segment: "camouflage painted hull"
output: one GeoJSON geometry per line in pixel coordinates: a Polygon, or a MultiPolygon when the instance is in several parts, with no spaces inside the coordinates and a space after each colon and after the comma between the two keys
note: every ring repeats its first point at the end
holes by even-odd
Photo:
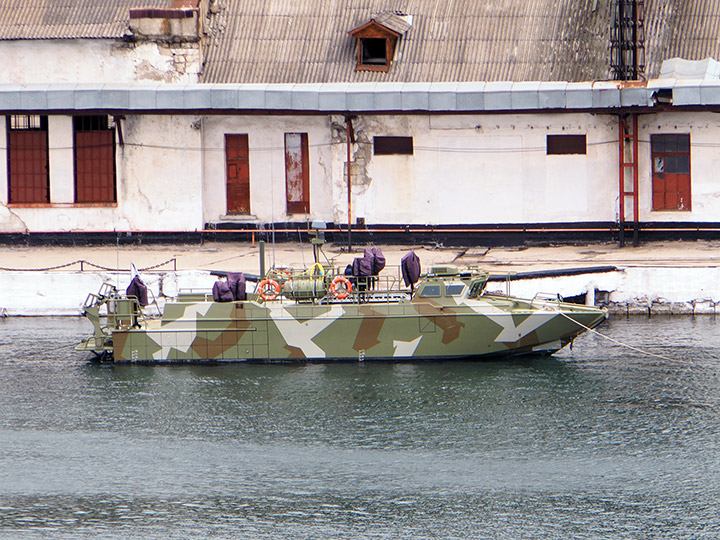
{"type": "Polygon", "coordinates": [[[166,304],[162,318],[145,320],[138,326],[113,329],[110,338],[101,344],[91,338],[80,349],[111,356],[117,362],[181,363],[186,362],[282,362],[382,360],[403,361],[490,357],[506,355],[554,353],[587,329],[595,327],[607,318],[606,310],[555,301],[526,301],[504,296],[483,295],[476,298],[453,299],[449,302],[415,297],[411,300],[360,303],[356,302],[300,303],[286,301],[176,302],[166,304]]]}

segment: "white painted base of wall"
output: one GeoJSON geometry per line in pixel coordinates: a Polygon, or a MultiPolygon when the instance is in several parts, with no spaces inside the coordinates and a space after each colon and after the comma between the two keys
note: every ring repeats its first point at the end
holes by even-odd
{"type": "MultiPolygon", "coordinates": [[[[0,275],[0,316],[53,316],[58,315],[73,316],[82,314],[84,305],[89,294],[98,292],[102,284],[106,282],[114,286],[123,293],[129,285],[130,277],[126,272],[122,275],[109,273],[69,272],[40,273],[36,272],[14,272],[0,275]]],[[[210,291],[217,278],[204,271],[182,271],[157,274],[143,274],[142,278],[148,287],[148,300],[156,299],[159,309],[163,310],[166,298],[177,296],[179,289],[188,289],[210,291]]],[[[151,305],[146,308],[147,314],[157,313],[157,309],[151,305]]]]}
{"type": "MultiPolygon", "coordinates": [[[[653,267],[632,267],[607,273],[512,281],[510,285],[510,293],[516,297],[533,298],[537,293],[558,294],[564,297],[587,295],[595,299],[596,303],[606,301],[611,312],[616,313],[643,314],[715,314],[716,310],[720,311],[720,268],[653,267]]],[[[504,283],[494,282],[488,285],[489,290],[507,291],[504,283]]]]}
{"type": "MultiPolygon", "coordinates": [[[[539,293],[569,297],[587,294],[598,302],[607,299],[611,312],[638,314],[715,314],[720,308],[720,268],[684,268],[634,267],[614,272],[512,281],[510,285],[510,294],[531,299],[539,293]]],[[[65,272],[40,273],[34,272],[0,273],[0,316],[29,316],[80,315],[88,294],[97,292],[103,282],[109,282],[123,292],[129,284],[129,274],[118,275],[109,273],[65,272]]],[[[158,307],[162,310],[166,298],[176,296],[180,289],[210,291],[217,278],[204,271],[181,271],[142,275],[151,293],[149,298],[156,297],[158,307]]],[[[506,292],[506,284],[502,282],[490,282],[487,290],[506,292]]],[[[156,308],[150,305],[146,310],[151,315],[156,308]]]]}

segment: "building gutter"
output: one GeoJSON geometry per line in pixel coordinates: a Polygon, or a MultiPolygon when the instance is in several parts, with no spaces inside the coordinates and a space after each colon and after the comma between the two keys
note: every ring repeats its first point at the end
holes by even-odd
{"type": "Polygon", "coordinates": [[[577,83],[555,82],[382,83],[304,84],[281,85],[237,84],[161,84],[151,85],[138,83],[118,84],[56,84],[38,85],[0,84],[0,114],[33,113],[83,113],[188,114],[380,114],[517,113],[581,111],[592,112],[616,112],[632,110],[653,110],[659,107],[687,107],[720,108],[720,79],[658,79],[645,82],[606,81],[577,83]]]}

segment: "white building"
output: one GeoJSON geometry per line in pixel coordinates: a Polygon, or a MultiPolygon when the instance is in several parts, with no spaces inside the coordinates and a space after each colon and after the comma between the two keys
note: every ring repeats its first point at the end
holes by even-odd
{"type": "MultiPolygon", "coordinates": [[[[609,76],[609,59],[562,58],[566,46],[602,49],[602,35],[583,45],[579,31],[551,40],[538,28],[536,37],[557,59],[549,68],[541,50],[507,52],[509,43],[495,44],[496,50],[460,54],[461,32],[489,34],[501,18],[475,9],[471,1],[434,15],[427,2],[407,2],[402,14],[377,11],[377,1],[353,0],[354,11],[314,11],[304,1],[280,14],[277,5],[261,8],[246,0],[186,5],[157,0],[151,8],[128,10],[124,1],[94,2],[105,10],[102,21],[83,34],[83,12],[90,0],[76,0],[71,14],[55,28],[28,25],[23,34],[6,19],[0,26],[0,52],[6,60],[0,68],[0,163],[0,231],[7,233],[78,232],[181,233],[228,228],[296,228],[319,219],[338,229],[349,226],[374,232],[431,231],[435,234],[523,234],[525,238],[615,237],[623,225],[641,231],[720,230],[720,183],[716,178],[720,132],[720,81],[715,61],[669,63],[662,74],[656,57],[647,63],[653,77],[647,82],[593,82],[609,76]],[[453,26],[455,34],[437,39],[437,24],[456,22],[458,12],[479,23],[453,26]],[[350,155],[351,191],[348,197],[347,155],[350,155]],[[482,61],[490,53],[498,62],[482,61]]],[[[612,1],[575,8],[589,20],[586,30],[597,27],[611,14],[612,1]]],[[[717,55],[717,36],[693,53],[717,55]]],[[[517,15],[503,19],[511,29],[529,21],[517,15]]],[[[645,21],[662,15],[650,5],[645,21]]],[[[646,48],[648,57],[663,44],[659,42],[646,48]]]]}

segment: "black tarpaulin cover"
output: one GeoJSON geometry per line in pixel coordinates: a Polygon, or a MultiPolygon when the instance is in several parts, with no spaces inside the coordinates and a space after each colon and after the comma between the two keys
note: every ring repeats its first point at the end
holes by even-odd
{"type": "Polygon", "coordinates": [[[224,280],[217,280],[213,286],[212,295],[213,293],[213,300],[217,302],[230,302],[234,300],[234,295],[230,288],[228,281],[224,280]]]}
{"type": "Polygon", "coordinates": [[[413,286],[419,279],[421,272],[421,266],[419,257],[415,253],[414,251],[411,251],[401,258],[401,269],[404,282],[406,286],[413,286]]]}
{"type": "Polygon", "coordinates": [[[213,300],[217,302],[227,302],[245,300],[247,299],[246,290],[246,282],[245,275],[241,272],[236,273],[228,273],[225,280],[217,280],[213,286],[213,300]]]}
{"type": "Polygon", "coordinates": [[[233,295],[233,299],[239,301],[247,299],[246,292],[246,281],[244,273],[240,272],[236,273],[227,273],[227,281],[230,289],[233,295]]]}
{"type": "Polygon", "coordinates": [[[373,261],[371,257],[358,257],[353,260],[352,267],[352,276],[365,277],[373,275],[373,261]]]}
{"type": "Polygon", "coordinates": [[[373,271],[372,270],[373,275],[378,275],[385,268],[386,262],[385,256],[383,254],[381,248],[377,247],[370,248],[366,248],[364,251],[364,257],[372,259],[373,271]]]}
{"type": "Polygon", "coordinates": [[[142,280],[139,275],[135,275],[133,278],[126,291],[126,296],[133,296],[137,298],[140,305],[144,307],[148,305],[148,300],[147,287],[142,280]]]}

